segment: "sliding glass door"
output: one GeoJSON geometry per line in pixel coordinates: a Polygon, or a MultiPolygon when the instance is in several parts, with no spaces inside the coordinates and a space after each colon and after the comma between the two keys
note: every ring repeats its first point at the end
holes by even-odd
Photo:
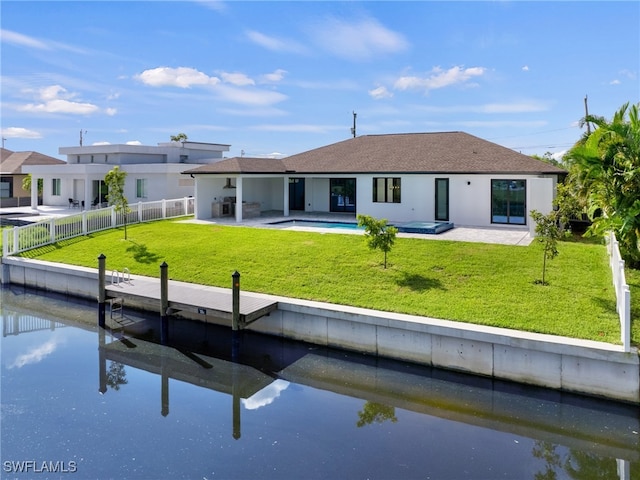
{"type": "Polygon", "coordinates": [[[449,221],[449,178],[435,178],[435,221],[449,221]]]}
{"type": "Polygon", "coordinates": [[[492,223],[507,224],[526,225],[526,180],[491,180],[491,203],[492,215],[491,219],[492,223]]]}

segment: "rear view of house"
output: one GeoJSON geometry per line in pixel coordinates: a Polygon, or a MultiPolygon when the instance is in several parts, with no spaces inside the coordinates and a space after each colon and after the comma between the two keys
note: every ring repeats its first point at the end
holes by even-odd
{"type": "Polygon", "coordinates": [[[460,226],[530,226],[529,212],[534,209],[543,212],[550,212],[558,178],[567,173],[562,169],[463,132],[364,135],[281,159],[233,158],[185,171],[196,179],[196,218],[210,218],[225,211],[241,222],[246,208],[235,208],[234,205],[252,205],[251,211],[282,211],[287,217],[296,211],[365,214],[395,222],[430,221],[448,221],[460,226]],[[221,210],[215,205],[230,202],[231,208],[221,210]]]}

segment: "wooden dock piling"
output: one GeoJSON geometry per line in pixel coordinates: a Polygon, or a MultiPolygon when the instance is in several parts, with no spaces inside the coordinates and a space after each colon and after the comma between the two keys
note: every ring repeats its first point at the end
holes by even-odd
{"type": "Polygon", "coordinates": [[[160,267],[160,303],[161,325],[161,343],[165,345],[168,340],[168,311],[169,307],[168,294],[168,265],[164,260],[160,267]]]}
{"type": "Polygon", "coordinates": [[[106,266],[106,257],[103,253],[98,258],[98,325],[103,328],[105,327],[106,305],[106,299],[107,295],[106,290],[106,274],[105,270],[106,266]]]}

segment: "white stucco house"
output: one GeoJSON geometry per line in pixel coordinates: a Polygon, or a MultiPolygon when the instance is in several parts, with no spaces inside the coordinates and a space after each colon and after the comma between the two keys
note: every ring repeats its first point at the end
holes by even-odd
{"type": "Polygon", "coordinates": [[[286,216],[294,216],[296,211],[331,213],[338,212],[369,215],[395,223],[419,221],[447,221],[459,226],[532,228],[529,212],[534,209],[546,214],[551,210],[557,182],[566,172],[560,168],[463,132],[364,135],[280,159],[236,157],[184,170],[185,176],[195,179],[195,215],[199,220],[234,214],[236,221],[268,211],[281,211],[286,216]]]}
{"type": "Polygon", "coordinates": [[[181,174],[187,166],[204,165],[222,160],[224,152],[229,151],[230,145],[185,141],[160,143],[156,146],[121,144],[113,144],[69,147],[59,147],[59,153],[67,157],[66,163],[61,165],[25,165],[22,170],[32,175],[32,205],[37,205],[36,179],[42,178],[44,190],[42,196],[43,205],[58,206],[67,205],[88,208],[105,202],[107,190],[104,181],[105,175],[116,165],[127,174],[124,193],[130,203],[141,201],[142,202],[193,196],[195,192],[193,178],[181,174]]]}

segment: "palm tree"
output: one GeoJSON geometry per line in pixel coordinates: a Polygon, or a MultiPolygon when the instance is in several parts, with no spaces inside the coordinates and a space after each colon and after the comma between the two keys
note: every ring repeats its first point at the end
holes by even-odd
{"type": "Polygon", "coordinates": [[[586,116],[581,123],[590,122],[597,127],[592,133],[584,136],[568,153],[565,159],[569,166],[571,179],[579,195],[586,201],[590,218],[593,222],[589,233],[600,235],[610,230],[614,231],[620,243],[622,255],[631,266],[640,267],[640,120],[638,112],[640,104],[630,105],[626,102],[614,115],[611,121],[598,116],[586,116]]]}

